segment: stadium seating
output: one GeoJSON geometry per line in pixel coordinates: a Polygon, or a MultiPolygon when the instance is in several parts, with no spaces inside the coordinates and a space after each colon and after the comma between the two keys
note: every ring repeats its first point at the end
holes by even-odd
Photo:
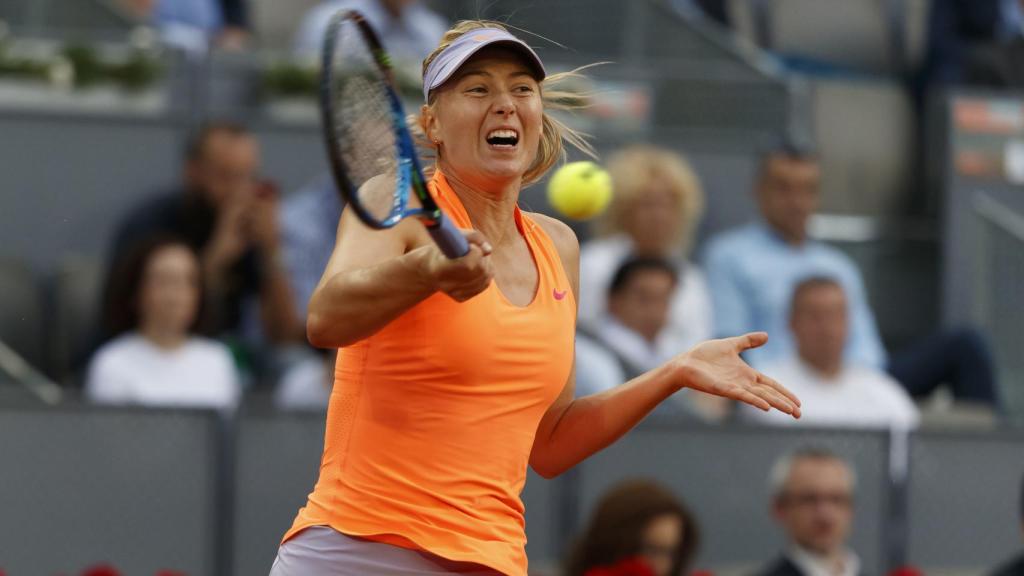
{"type": "Polygon", "coordinates": [[[42,291],[33,271],[26,262],[15,258],[0,257],[0,339],[32,365],[41,366],[45,355],[44,348],[44,328],[46,321],[44,314],[42,291]]]}
{"type": "Polygon", "coordinates": [[[894,82],[846,79],[842,80],[818,78],[811,80],[813,103],[812,114],[815,138],[822,165],[822,212],[883,216],[904,215],[909,204],[910,174],[913,163],[913,112],[909,97],[900,84],[894,82]]]}
{"type": "Polygon", "coordinates": [[[74,383],[80,375],[75,373],[82,365],[97,335],[100,324],[101,298],[102,285],[104,281],[105,267],[101,260],[84,256],[71,256],[63,259],[57,267],[53,281],[53,327],[50,345],[55,378],[64,383],[74,383]]]}

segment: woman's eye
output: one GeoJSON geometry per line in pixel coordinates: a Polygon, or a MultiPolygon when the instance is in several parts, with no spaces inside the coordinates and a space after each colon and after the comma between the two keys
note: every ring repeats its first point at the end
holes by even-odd
{"type": "Polygon", "coordinates": [[[467,88],[467,92],[472,93],[477,93],[479,94],[486,93],[486,89],[483,87],[478,86],[476,87],[472,87],[468,89],[467,88]]]}
{"type": "Polygon", "coordinates": [[[532,87],[528,85],[524,85],[515,88],[515,91],[519,93],[531,93],[534,91],[533,87],[532,87]]]}

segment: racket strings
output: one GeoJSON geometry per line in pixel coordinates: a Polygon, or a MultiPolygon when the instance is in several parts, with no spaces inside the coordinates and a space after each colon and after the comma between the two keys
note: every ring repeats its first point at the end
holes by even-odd
{"type": "MultiPolygon", "coordinates": [[[[332,118],[334,124],[338,150],[346,166],[346,171],[353,184],[358,188],[371,178],[380,175],[395,175],[397,166],[396,139],[393,126],[394,114],[385,86],[385,81],[359,31],[353,26],[345,26],[334,59],[332,86],[334,107],[332,118]]],[[[370,201],[359,198],[375,216],[385,217],[392,207],[391,197],[370,201]]]]}

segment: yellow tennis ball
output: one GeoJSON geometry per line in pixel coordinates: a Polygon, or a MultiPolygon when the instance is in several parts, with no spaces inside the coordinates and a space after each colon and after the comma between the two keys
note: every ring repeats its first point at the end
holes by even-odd
{"type": "Polygon", "coordinates": [[[566,164],[557,170],[548,182],[548,201],[555,209],[566,217],[578,220],[584,220],[592,218],[604,211],[612,198],[612,185],[610,175],[596,163],[588,161],[579,161],[566,164]]]}

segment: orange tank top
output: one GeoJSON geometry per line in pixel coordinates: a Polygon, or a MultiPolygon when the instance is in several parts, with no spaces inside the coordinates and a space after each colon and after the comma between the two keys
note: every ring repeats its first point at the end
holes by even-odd
{"type": "MultiPolygon", "coordinates": [[[[452,560],[477,563],[510,575],[526,575],[524,507],[519,496],[525,484],[529,457],[539,421],[566,384],[574,359],[575,299],[555,245],[540,226],[516,209],[516,225],[530,248],[540,277],[533,301],[523,308],[509,303],[493,281],[486,290],[464,303],[457,303],[441,292],[428,297],[373,335],[340,351],[327,417],[327,426],[319,479],[284,540],[313,525],[328,525],[345,534],[424,551],[452,560]]],[[[440,206],[460,228],[472,228],[468,214],[442,174],[436,174],[429,188],[440,206]]]]}

